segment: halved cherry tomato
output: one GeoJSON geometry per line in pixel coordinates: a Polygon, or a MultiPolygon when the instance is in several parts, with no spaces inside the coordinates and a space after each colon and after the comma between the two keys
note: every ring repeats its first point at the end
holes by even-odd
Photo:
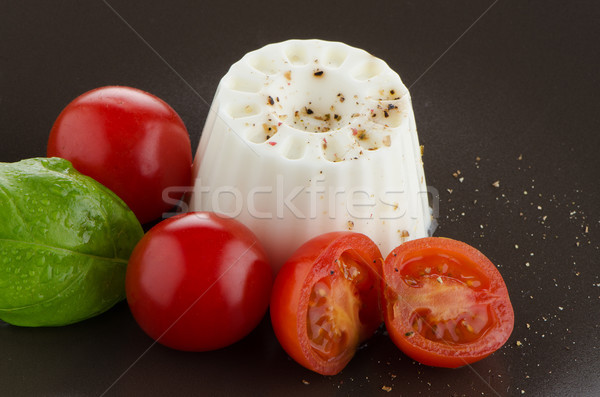
{"type": "Polygon", "coordinates": [[[498,349],[506,342],[512,331],[514,323],[514,314],[506,286],[498,270],[482,253],[467,244],[447,238],[425,238],[407,242],[393,250],[386,259],[383,269],[384,278],[387,284],[383,289],[387,307],[384,313],[386,326],[392,340],[405,354],[426,365],[454,368],[480,360],[498,349]]]}
{"type": "Polygon", "coordinates": [[[307,368],[323,375],[334,375],[341,371],[351,359],[360,343],[369,338],[383,321],[380,307],[381,287],[381,253],[375,244],[365,235],[351,232],[332,232],[317,237],[302,245],[285,264],[277,275],[271,298],[271,318],[275,333],[284,350],[297,362],[307,368]]]}

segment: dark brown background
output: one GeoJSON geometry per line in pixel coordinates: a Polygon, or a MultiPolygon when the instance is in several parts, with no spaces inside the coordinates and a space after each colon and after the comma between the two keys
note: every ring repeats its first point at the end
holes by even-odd
{"type": "Polygon", "coordinates": [[[393,394],[414,395],[596,395],[600,393],[600,323],[599,196],[600,99],[599,68],[600,7],[596,1],[498,1],[452,48],[448,49],[494,2],[490,1],[452,1],[288,2],[108,1],[139,34],[148,46],[102,1],[3,2],[0,11],[0,162],[44,155],[48,132],[61,109],[76,96],[95,87],[112,84],[130,85],[153,93],[171,104],[186,122],[195,150],[216,85],[229,66],[249,51],[287,38],[318,38],[341,41],[364,49],[387,61],[411,89],[429,184],[440,191],[440,227],[435,234],[463,240],[483,250],[499,267],[506,280],[515,310],[515,330],[502,350],[469,368],[449,370],[424,367],[402,355],[382,332],[375,336],[340,375],[326,378],[309,372],[290,360],[278,345],[267,319],[245,340],[221,351],[198,354],[182,353],[158,346],[150,348],[152,341],[136,326],[124,302],[102,316],[66,328],[28,329],[0,324],[0,393],[4,395],[101,395],[118,379],[106,395],[231,394],[273,395],[383,393],[382,386],[393,387],[393,394]],[[465,180],[461,182],[451,175],[458,169],[465,180]],[[490,185],[499,179],[499,189],[490,185]]]}

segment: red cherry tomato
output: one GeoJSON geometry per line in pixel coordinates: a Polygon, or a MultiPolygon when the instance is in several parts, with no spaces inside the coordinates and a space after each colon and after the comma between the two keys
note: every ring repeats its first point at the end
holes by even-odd
{"type": "Polygon", "coordinates": [[[382,322],[380,295],[381,253],[375,244],[365,235],[351,232],[332,232],[317,237],[302,245],[284,265],[277,275],[271,299],[271,318],[275,333],[284,350],[297,362],[307,368],[324,375],[333,375],[341,371],[351,359],[360,343],[370,337],[382,322]]]}
{"type": "Polygon", "coordinates": [[[132,210],[143,224],[156,219],[172,207],[176,197],[171,197],[168,204],[163,199],[163,191],[168,188],[190,185],[192,157],[189,135],[181,119],[169,105],[155,96],[135,88],[111,86],[98,88],[83,94],[66,106],[55,122],[50,134],[47,150],[47,157],[61,157],[71,161],[77,170],[95,179],[116,193],[132,210]]]}
{"type": "Polygon", "coordinates": [[[506,342],[512,331],[514,323],[514,315],[506,286],[496,267],[479,251],[465,243],[445,238],[426,238],[405,242],[389,254],[383,267],[384,278],[387,284],[383,289],[387,306],[384,315],[387,329],[392,340],[405,354],[426,365],[455,368],[482,359],[498,349],[506,342]]]}
{"type": "Polygon", "coordinates": [[[134,250],[129,261],[126,277],[126,288],[127,300],[133,315],[140,327],[151,337],[164,345],[175,349],[189,351],[206,351],[225,347],[243,338],[255,328],[267,311],[272,283],[272,273],[264,250],[252,232],[238,221],[209,213],[188,213],[164,220],[153,228],[143,237],[134,250]]]}

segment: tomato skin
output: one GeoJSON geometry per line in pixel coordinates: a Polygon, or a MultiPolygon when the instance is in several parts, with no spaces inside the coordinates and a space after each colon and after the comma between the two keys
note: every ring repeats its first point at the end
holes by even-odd
{"type": "Polygon", "coordinates": [[[256,327],[267,311],[272,284],[272,273],[264,250],[253,233],[238,221],[211,213],[196,212],[179,215],[161,222],[149,231],[135,248],[129,262],[126,277],[126,291],[128,304],[136,321],[149,336],[166,346],[183,351],[205,351],[219,349],[240,340],[256,327]]]}
{"type": "Polygon", "coordinates": [[[182,120],[168,104],[153,95],[131,87],[107,86],[89,91],[76,98],[63,109],[54,124],[50,133],[47,150],[47,157],[60,157],[71,161],[78,171],[95,179],[113,191],[131,208],[142,224],[157,219],[174,205],[163,201],[163,189],[175,186],[188,186],[191,181],[192,152],[188,133],[182,120]]]}
{"type": "Polygon", "coordinates": [[[270,312],[273,328],[282,347],[298,363],[311,370],[324,375],[335,375],[343,369],[353,356],[357,347],[350,345],[337,357],[324,358],[315,353],[309,341],[307,319],[311,290],[319,279],[330,277],[338,277],[339,271],[334,262],[346,252],[353,252],[362,260],[361,269],[369,278],[360,297],[364,311],[360,311],[360,323],[355,325],[359,343],[371,336],[383,321],[380,302],[381,253],[377,247],[367,236],[352,232],[331,232],[319,236],[310,240],[300,247],[284,265],[278,273],[275,281],[271,298],[270,312]]]}
{"type": "Polygon", "coordinates": [[[423,364],[440,367],[455,368],[483,359],[497,350],[508,340],[514,325],[514,314],[506,286],[497,268],[478,250],[464,243],[452,239],[431,237],[409,241],[394,249],[385,260],[382,273],[387,284],[383,287],[385,304],[384,316],[387,330],[393,342],[407,355],[423,364]],[[477,328],[453,319],[443,318],[444,311],[460,312],[463,319],[479,322],[477,328]],[[441,340],[430,335],[439,329],[455,332],[453,341],[441,340]],[[435,263],[449,263],[447,273],[436,273],[435,263]],[[424,268],[430,270],[432,274],[422,274],[415,270],[424,268]],[[428,291],[436,295],[431,298],[427,296],[428,291]],[[428,310],[416,312],[425,308],[428,310]]]}

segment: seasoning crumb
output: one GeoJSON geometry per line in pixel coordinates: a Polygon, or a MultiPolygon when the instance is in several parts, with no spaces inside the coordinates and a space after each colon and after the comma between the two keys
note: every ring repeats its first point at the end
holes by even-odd
{"type": "Polygon", "coordinates": [[[522,347],[522,344],[518,339],[516,342],[516,346],[520,347],[521,345],[522,347]]]}
{"type": "Polygon", "coordinates": [[[286,71],[284,74],[284,76],[287,80],[291,80],[291,70],[288,70],[290,71],[286,71]]]}
{"type": "Polygon", "coordinates": [[[459,183],[460,181],[461,183],[464,181],[464,177],[460,177],[459,179],[459,183]]]}
{"type": "Polygon", "coordinates": [[[304,385],[308,385],[311,383],[308,381],[303,379],[302,382],[304,385]]]}
{"type": "Polygon", "coordinates": [[[517,160],[519,160],[519,161],[523,159],[523,155],[521,154],[519,155],[517,160]]]}
{"type": "Polygon", "coordinates": [[[274,100],[271,95],[270,97],[269,95],[268,99],[268,103],[271,105],[274,105],[274,100]]]}
{"type": "Polygon", "coordinates": [[[382,141],[383,145],[388,147],[391,146],[391,137],[390,135],[386,135],[383,139],[382,141]]]}
{"type": "Polygon", "coordinates": [[[387,391],[385,392],[390,392],[392,391],[392,387],[386,386],[382,386],[382,390],[387,391]]]}
{"type": "Polygon", "coordinates": [[[314,72],[314,76],[319,77],[320,77],[325,73],[321,70],[318,70],[314,72]]]}
{"type": "Polygon", "coordinates": [[[492,183],[492,185],[493,187],[498,188],[499,188],[500,184],[500,181],[498,180],[492,183]]]}
{"type": "Polygon", "coordinates": [[[351,230],[354,228],[354,222],[351,220],[350,219],[347,223],[348,229],[351,230]]]}

